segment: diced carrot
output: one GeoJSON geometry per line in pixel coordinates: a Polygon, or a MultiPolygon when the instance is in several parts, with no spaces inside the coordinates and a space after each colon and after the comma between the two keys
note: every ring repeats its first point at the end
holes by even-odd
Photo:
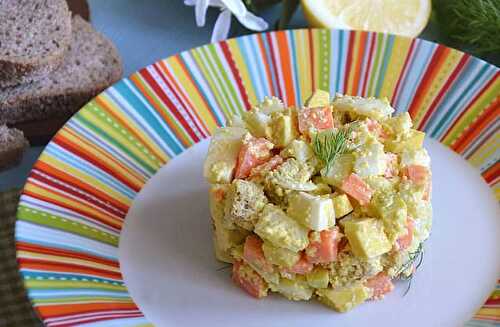
{"type": "Polygon", "coordinates": [[[381,140],[385,140],[388,136],[386,132],[385,132],[383,128],[378,121],[371,119],[367,119],[366,122],[368,130],[373,133],[381,140]]]}
{"type": "Polygon", "coordinates": [[[259,270],[267,272],[273,272],[273,268],[271,264],[267,261],[264,255],[262,248],[263,241],[258,237],[254,235],[248,235],[244,244],[243,259],[249,264],[259,270]]]}
{"type": "Polygon", "coordinates": [[[295,265],[289,268],[284,268],[283,267],[282,272],[287,273],[292,273],[304,275],[312,271],[313,267],[313,263],[309,262],[305,254],[303,254],[300,259],[299,259],[295,265]]]}
{"type": "Polygon", "coordinates": [[[407,227],[406,225],[407,230],[407,234],[398,238],[396,241],[397,245],[397,250],[404,250],[408,248],[411,244],[413,240],[413,234],[415,226],[414,221],[413,219],[409,218],[407,218],[407,227]]]}
{"type": "Polygon", "coordinates": [[[329,263],[335,261],[338,251],[338,247],[341,236],[337,228],[332,228],[334,229],[320,231],[320,235],[319,240],[315,240],[311,239],[309,245],[305,251],[308,261],[314,264],[325,263],[329,263]]]}
{"type": "Polygon", "coordinates": [[[373,294],[371,299],[383,299],[384,295],[390,292],[395,288],[389,276],[385,272],[381,272],[366,281],[365,286],[373,290],[373,294]]]}
{"type": "Polygon", "coordinates": [[[268,287],[264,279],[260,276],[247,265],[240,261],[236,261],[233,265],[232,273],[232,277],[233,281],[250,295],[256,298],[261,298],[267,295],[267,291],[268,287]]]}
{"type": "Polygon", "coordinates": [[[265,174],[265,173],[273,170],[283,163],[283,161],[284,161],[282,157],[278,155],[276,155],[273,157],[268,161],[258,166],[257,166],[251,170],[250,176],[261,176],[265,174]]]}
{"type": "Polygon", "coordinates": [[[214,198],[219,202],[223,201],[225,197],[225,193],[224,189],[220,188],[218,188],[212,191],[213,195],[214,193],[214,198]]]}
{"type": "Polygon", "coordinates": [[[372,196],[373,192],[370,188],[359,176],[353,173],[344,179],[341,185],[341,190],[355,199],[362,205],[365,205],[369,203],[372,196]]]}
{"type": "Polygon", "coordinates": [[[298,112],[298,121],[299,131],[303,134],[307,133],[312,128],[313,128],[319,131],[335,127],[334,126],[333,117],[331,109],[328,107],[320,107],[318,108],[304,108],[298,112]]]}
{"type": "Polygon", "coordinates": [[[271,150],[274,146],[273,144],[264,138],[259,138],[251,137],[244,140],[243,144],[239,152],[235,173],[235,177],[240,179],[248,177],[252,169],[253,168],[264,163],[270,159],[272,155],[271,150]]]}
{"type": "Polygon", "coordinates": [[[418,185],[423,185],[427,183],[429,179],[429,171],[426,166],[416,165],[410,165],[404,168],[403,171],[404,176],[408,177],[409,180],[418,185]]]}
{"type": "Polygon", "coordinates": [[[385,177],[389,178],[397,175],[397,171],[398,157],[396,154],[390,152],[386,154],[386,158],[387,164],[386,169],[384,175],[385,177]]]}

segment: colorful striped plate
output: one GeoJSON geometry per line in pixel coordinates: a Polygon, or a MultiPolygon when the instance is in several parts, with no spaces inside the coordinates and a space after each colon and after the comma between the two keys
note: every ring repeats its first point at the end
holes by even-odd
{"type": "MultiPolygon", "coordinates": [[[[135,198],[148,181],[168,162],[192,146],[208,138],[217,127],[225,125],[227,117],[243,112],[268,95],[279,96],[289,105],[300,105],[315,88],[354,95],[387,97],[399,111],[409,111],[419,129],[454,151],[475,167],[493,190],[496,200],[500,200],[500,73],[499,69],[467,54],[427,41],[374,33],[334,30],[294,30],[251,35],[201,47],[175,55],[145,68],[111,87],[85,106],[57,134],[34,166],[24,190],[19,207],[16,233],[18,262],[30,299],[44,323],[50,326],[151,326],[126,288],[119,261],[118,246],[125,219],[135,198]]],[[[500,283],[467,326],[492,326],[500,321],[500,283]]],[[[254,310],[266,309],[261,302],[254,310]]],[[[439,310],[448,310],[445,302],[439,310]]]]}

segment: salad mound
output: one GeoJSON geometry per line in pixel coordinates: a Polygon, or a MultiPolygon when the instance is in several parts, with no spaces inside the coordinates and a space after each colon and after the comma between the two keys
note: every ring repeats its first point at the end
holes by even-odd
{"type": "Polygon", "coordinates": [[[211,141],[204,165],[204,176],[210,184],[209,196],[216,259],[232,264],[232,280],[249,294],[259,299],[275,291],[292,300],[308,300],[314,297],[336,311],[345,312],[368,300],[379,300],[394,289],[393,280],[411,278],[421,258],[423,243],[429,236],[432,221],[430,157],[423,147],[424,133],[412,128],[412,120],[407,112],[392,116],[394,110],[386,100],[336,94],[332,102],[329,93],[317,89],[302,108],[286,107],[277,97],[268,98],[241,117],[235,117],[228,126],[217,130],[211,141]]]}

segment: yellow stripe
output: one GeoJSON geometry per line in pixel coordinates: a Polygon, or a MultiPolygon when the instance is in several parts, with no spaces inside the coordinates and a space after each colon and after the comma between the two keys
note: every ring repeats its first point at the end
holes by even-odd
{"type": "Polygon", "coordinates": [[[181,63],[175,57],[171,57],[164,61],[172,72],[172,74],[177,78],[179,87],[181,87],[186,96],[192,103],[194,107],[193,109],[199,114],[200,118],[205,124],[210,132],[213,133],[218,126],[214,117],[210,113],[211,111],[208,105],[204,100],[202,96],[198,91],[198,86],[194,83],[190,77],[182,68],[181,63]]]}
{"type": "Polygon", "coordinates": [[[19,250],[17,252],[17,256],[23,258],[30,258],[43,259],[61,263],[71,263],[86,267],[102,269],[107,271],[120,272],[119,268],[112,266],[85,260],[81,259],[74,258],[62,256],[42,254],[28,251],[19,250]]]}
{"type": "Polygon", "coordinates": [[[55,193],[51,190],[46,190],[35,184],[28,182],[25,186],[25,191],[31,192],[58,202],[58,203],[62,203],[72,208],[80,209],[88,214],[89,213],[93,216],[97,217],[103,221],[111,223],[115,225],[121,226],[123,222],[120,219],[113,217],[108,213],[103,213],[99,210],[71,199],[66,195],[60,195],[55,193]]]}
{"type": "Polygon", "coordinates": [[[500,133],[496,133],[482,145],[468,160],[472,165],[476,167],[482,167],[485,163],[493,158],[493,154],[500,148],[500,133]]]}
{"type": "Polygon", "coordinates": [[[381,98],[387,97],[388,99],[392,99],[394,94],[395,88],[398,80],[402,72],[405,60],[408,52],[411,45],[412,40],[408,38],[404,38],[396,37],[394,40],[393,47],[387,67],[383,82],[380,95],[381,98]]]}
{"type": "Polygon", "coordinates": [[[362,54],[360,53],[361,41],[360,43],[362,33],[355,33],[354,36],[354,44],[353,53],[350,70],[349,72],[345,72],[348,74],[349,78],[348,77],[348,82],[345,88],[346,92],[346,94],[355,95],[354,92],[354,79],[356,74],[356,70],[358,69],[357,65],[358,57],[362,54]]]}
{"type": "Polygon", "coordinates": [[[233,60],[234,60],[242,81],[244,89],[247,93],[250,104],[254,106],[258,104],[258,100],[255,92],[248,68],[247,69],[248,65],[246,64],[236,39],[232,39],[226,42],[228,46],[232,55],[233,60]]]}
{"type": "Polygon", "coordinates": [[[312,84],[310,70],[309,60],[310,56],[308,36],[307,30],[299,30],[295,32],[296,40],[296,44],[304,45],[296,48],[297,52],[298,75],[297,79],[300,86],[301,94],[301,98],[304,102],[312,93],[312,84]]]}
{"type": "Polygon", "coordinates": [[[44,289],[51,288],[56,289],[87,288],[93,288],[110,290],[123,291],[127,291],[125,286],[109,284],[110,283],[97,282],[73,281],[51,280],[44,279],[44,280],[25,280],[25,284],[28,289],[44,289]]]}
{"type": "MultiPolygon", "coordinates": [[[[43,152],[39,160],[50,165],[59,169],[70,175],[91,185],[97,189],[107,194],[111,197],[116,199],[127,206],[131,206],[132,200],[126,197],[119,193],[113,188],[97,179],[85,173],[81,170],[72,166],[67,163],[56,158],[52,156],[46,152],[43,152]]],[[[137,184],[140,186],[144,185],[144,181],[143,183],[137,184]]],[[[60,133],[65,133],[64,128],[60,133]]]]}

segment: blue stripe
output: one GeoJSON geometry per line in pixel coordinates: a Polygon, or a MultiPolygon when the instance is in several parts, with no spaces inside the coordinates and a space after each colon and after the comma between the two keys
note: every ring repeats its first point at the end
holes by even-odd
{"type": "Polygon", "coordinates": [[[290,44],[291,50],[291,55],[293,64],[292,69],[294,86],[295,88],[296,102],[298,106],[302,106],[303,105],[301,95],[301,91],[300,84],[298,80],[299,77],[298,68],[296,49],[295,33],[291,31],[287,31],[287,34],[291,42],[291,46],[290,44]]]}
{"type": "Polygon", "coordinates": [[[32,280],[36,280],[36,277],[41,277],[46,280],[49,280],[50,277],[54,277],[58,280],[61,278],[66,278],[70,281],[75,281],[70,279],[76,279],[79,281],[86,282],[82,279],[86,279],[86,281],[92,282],[96,280],[100,283],[105,284],[104,281],[109,283],[105,285],[125,286],[125,283],[121,281],[115,281],[115,280],[98,277],[88,277],[81,275],[77,275],[69,273],[53,272],[43,272],[24,270],[22,275],[26,278],[27,277],[32,280]]]}

